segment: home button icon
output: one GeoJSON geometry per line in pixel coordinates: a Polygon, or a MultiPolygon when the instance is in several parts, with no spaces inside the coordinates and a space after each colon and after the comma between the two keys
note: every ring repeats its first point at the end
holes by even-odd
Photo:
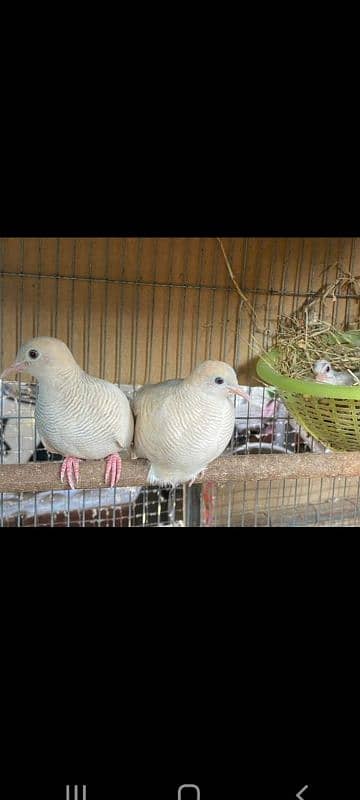
{"type": "Polygon", "coordinates": [[[194,784],[182,784],[178,789],[178,800],[200,800],[200,790],[198,786],[194,784]],[[194,791],[192,791],[195,790],[195,794],[194,791]]]}

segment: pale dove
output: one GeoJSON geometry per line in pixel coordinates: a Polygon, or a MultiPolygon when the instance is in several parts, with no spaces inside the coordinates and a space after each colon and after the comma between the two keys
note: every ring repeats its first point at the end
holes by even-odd
{"type": "Polygon", "coordinates": [[[79,477],[79,459],[106,459],[105,483],[110,479],[110,487],[114,486],[121,475],[121,459],[118,452],[129,447],[133,434],[133,417],[128,399],[119,387],[109,382],[89,375],[82,370],[64,342],[52,337],[35,337],[21,347],[13,364],[2,373],[2,377],[12,372],[27,372],[38,379],[39,388],[35,411],[36,424],[43,443],[49,451],[65,456],[61,469],[61,481],[66,477],[72,490],[79,477]]]}
{"type": "Polygon", "coordinates": [[[327,360],[323,359],[315,361],[312,367],[315,377],[316,382],[322,382],[331,384],[346,385],[354,385],[354,380],[348,371],[335,371],[327,360]]]}
{"type": "Polygon", "coordinates": [[[180,483],[194,480],[198,474],[206,469],[207,465],[221,454],[229,443],[233,432],[235,419],[234,403],[231,395],[237,394],[250,399],[238,384],[235,372],[227,363],[219,361],[204,361],[186,378],[145,385],[137,391],[133,400],[133,407],[135,418],[135,451],[137,456],[147,458],[151,464],[147,479],[151,483],[175,486],[180,483]]]}

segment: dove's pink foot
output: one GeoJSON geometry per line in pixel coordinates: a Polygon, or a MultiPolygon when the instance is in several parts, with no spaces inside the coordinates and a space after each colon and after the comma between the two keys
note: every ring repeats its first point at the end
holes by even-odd
{"type": "Polygon", "coordinates": [[[110,486],[111,488],[115,486],[119,479],[121,474],[122,464],[121,459],[118,453],[109,455],[106,459],[105,483],[107,483],[110,476],[110,486]]]}
{"type": "Polygon", "coordinates": [[[211,526],[215,519],[214,511],[215,509],[215,504],[214,483],[209,481],[203,483],[203,488],[202,492],[203,500],[203,517],[205,526],[211,526]]]}
{"type": "Polygon", "coordinates": [[[63,483],[65,474],[71,489],[76,489],[76,484],[79,479],[79,471],[80,459],[76,457],[69,456],[64,458],[61,469],[60,478],[63,483]]]}

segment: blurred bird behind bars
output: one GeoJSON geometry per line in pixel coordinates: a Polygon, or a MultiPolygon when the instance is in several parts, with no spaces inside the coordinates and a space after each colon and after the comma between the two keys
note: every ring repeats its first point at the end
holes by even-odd
{"type": "MultiPolygon", "coordinates": [[[[254,308],[256,317],[250,315],[236,287],[216,238],[169,238],[25,239],[0,239],[0,320],[1,368],[12,362],[21,343],[35,335],[56,336],[67,343],[79,364],[89,373],[128,388],[186,375],[204,359],[218,359],[234,365],[240,385],[251,388],[251,406],[236,401],[236,425],[228,452],[247,453],[299,452],[322,448],[298,428],[276,396],[260,386],[254,367],[261,348],[269,349],[279,315],[292,313],[325,284],[324,270],[329,269],[334,279],[341,269],[353,275],[360,274],[359,239],[304,239],[223,238],[222,242],[237,283],[254,308]]],[[[23,493],[15,486],[13,496],[2,493],[0,510],[2,525],[92,525],[145,526],[201,524],[201,493],[199,485],[189,490],[179,486],[176,492],[150,487],[121,487],[114,490],[82,490],[75,492],[23,493]]],[[[293,510],[293,525],[321,526],[327,518],[329,524],[357,524],[358,479],[317,479],[311,479],[233,483],[214,485],[215,525],[282,525],[284,508],[293,510]]],[[[2,386],[1,407],[1,464],[9,464],[50,458],[38,438],[33,420],[35,383],[30,375],[2,386]]],[[[335,325],[351,326],[359,320],[359,297],[349,291],[328,306],[328,319],[335,325]]]]}

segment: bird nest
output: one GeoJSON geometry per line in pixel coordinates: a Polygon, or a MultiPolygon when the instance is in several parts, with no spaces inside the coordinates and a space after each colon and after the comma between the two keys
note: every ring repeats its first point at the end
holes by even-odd
{"type": "Polygon", "coordinates": [[[339,451],[360,450],[360,382],[353,373],[359,370],[360,360],[360,337],[359,322],[354,330],[340,330],[325,320],[326,301],[336,301],[339,293],[346,291],[360,300],[360,279],[343,273],[337,280],[327,286],[291,317],[284,316],[279,319],[273,348],[262,355],[257,364],[257,373],[264,382],[276,387],[288,410],[305,430],[327,447],[339,451]],[[335,370],[347,371],[353,376],[354,386],[347,386],[316,382],[311,367],[318,359],[326,359],[335,370]],[[318,302],[318,311],[313,310],[318,302]]]}
{"type": "Polygon", "coordinates": [[[360,384],[359,380],[354,373],[360,367],[360,343],[356,344],[356,334],[360,337],[360,330],[348,333],[337,329],[330,323],[316,319],[309,320],[307,316],[301,318],[294,317],[284,317],[279,320],[279,328],[275,337],[275,347],[278,353],[277,362],[277,370],[280,374],[297,379],[313,379],[312,367],[315,361],[322,359],[329,361],[334,370],[347,370],[351,375],[355,384],[360,384]]]}

